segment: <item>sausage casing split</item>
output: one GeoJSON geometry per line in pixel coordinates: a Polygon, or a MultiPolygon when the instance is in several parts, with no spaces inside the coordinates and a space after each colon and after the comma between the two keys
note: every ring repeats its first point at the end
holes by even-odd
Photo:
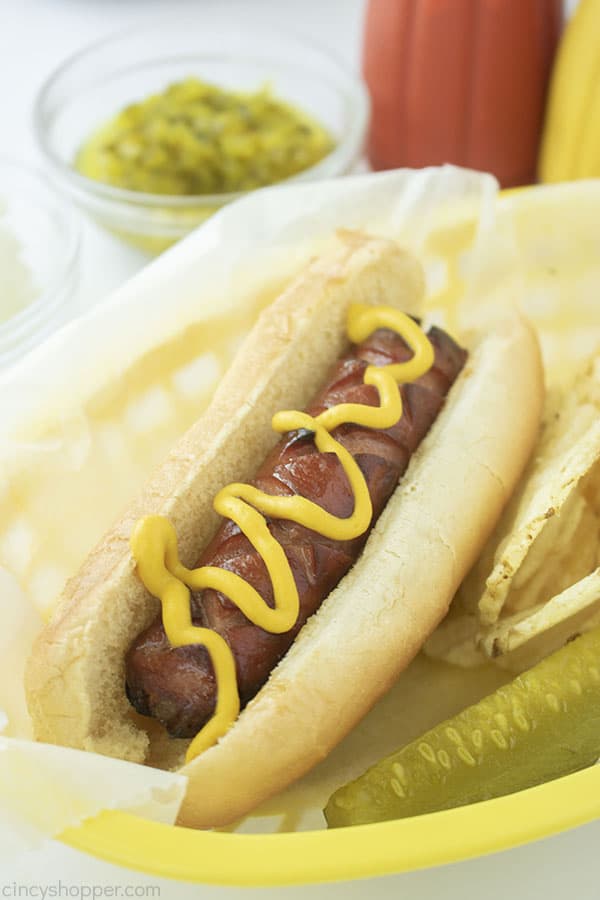
{"type": "MultiPolygon", "coordinates": [[[[368,532],[353,541],[335,541],[288,520],[267,519],[270,531],[284,549],[299,592],[300,612],[294,628],[283,634],[272,634],[251,623],[233,603],[213,589],[191,594],[193,625],[212,628],[225,638],[234,656],[241,703],[246,704],[267,680],[270,672],[287,651],[299,630],[355,562],[367,538],[368,532]]],[[[435,353],[433,367],[417,380],[402,386],[403,415],[395,426],[381,431],[347,423],[335,429],[331,435],[350,452],[364,475],[373,506],[372,527],[408,466],[409,460],[438,415],[446,395],[463,366],[467,355],[444,331],[434,327],[427,332],[435,353]]],[[[197,734],[214,712],[217,688],[208,652],[200,644],[174,648],[168,642],[160,616],[132,643],[126,658],[126,690],[130,701],[139,713],[158,719],[172,736],[190,738],[197,734]]],[[[288,496],[298,494],[315,502],[335,516],[346,517],[352,513],[355,498],[336,455],[317,451],[310,432],[294,431],[283,436],[261,466],[252,483],[267,494],[288,496]]],[[[366,366],[405,362],[412,354],[403,339],[388,329],[380,329],[337,362],[326,384],[306,410],[312,417],[340,403],[379,404],[377,389],[362,382],[366,366]]],[[[234,523],[225,519],[196,564],[216,566],[232,571],[250,583],[269,605],[273,606],[272,585],[262,558],[234,523]]]]}

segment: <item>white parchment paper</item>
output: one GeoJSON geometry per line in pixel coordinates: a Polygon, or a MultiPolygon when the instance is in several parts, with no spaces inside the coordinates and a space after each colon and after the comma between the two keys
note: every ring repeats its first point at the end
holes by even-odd
{"type": "MultiPolygon", "coordinates": [[[[395,237],[419,255],[426,268],[432,308],[437,316],[460,321],[506,299],[526,304],[533,271],[538,274],[533,298],[541,310],[557,292],[570,290],[570,303],[582,311],[576,322],[589,346],[595,340],[586,298],[596,273],[592,246],[588,250],[585,272],[578,266],[579,294],[571,275],[549,276],[546,254],[552,244],[554,265],[567,246],[581,250],[575,227],[556,244],[556,232],[541,235],[525,221],[532,207],[516,196],[498,204],[496,185],[492,177],[448,167],[416,172],[401,171],[258,192],[221,212],[187,239],[154,262],[86,316],[67,326],[0,378],[0,802],[0,863],[18,849],[29,848],[105,808],[134,809],[142,815],[172,823],[186,785],[183,777],[76,751],[32,744],[22,682],[23,665],[33,639],[68,578],[174,440],[197,417],[257,311],[313,255],[332,241],[335,228],[358,228],[395,237]]],[[[536,221],[547,222],[557,208],[582,206],[584,196],[566,196],[549,188],[536,221]]],[[[547,323],[545,335],[550,356],[565,349],[547,323]]],[[[600,185],[594,185],[595,205],[588,204],[590,217],[600,202],[600,185]]],[[[362,741],[377,758],[377,742],[362,741]]],[[[581,340],[570,356],[581,354],[581,340]]]]}

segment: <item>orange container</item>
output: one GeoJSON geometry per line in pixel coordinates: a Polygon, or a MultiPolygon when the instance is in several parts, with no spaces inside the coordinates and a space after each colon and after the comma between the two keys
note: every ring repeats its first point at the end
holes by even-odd
{"type": "Polygon", "coordinates": [[[369,0],[364,41],[364,73],[372,97],[373,113],[368,149],[369,159],[375,169],[436,165],[448,162],[494,173],[504,188],[533,182],[549,75],[563,20],[561,0],[369,0]]]}

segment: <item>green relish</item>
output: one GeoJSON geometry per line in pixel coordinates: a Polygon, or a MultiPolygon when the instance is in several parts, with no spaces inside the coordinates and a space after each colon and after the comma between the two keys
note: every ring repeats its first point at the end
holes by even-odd
{"type": "Polygon", "coordinates": [[[170,86],[163,92],[126,107],[90,137],[76,157],[76,169],[86,176],[113,186],[134,191],[166,195],[203,195],[245,191],[281,181],[315,165],[335,147],[331,135],[317,122],[300,110],[276,98],[267,85],[254,93],[224,90],[193,77],[170,86]]]}

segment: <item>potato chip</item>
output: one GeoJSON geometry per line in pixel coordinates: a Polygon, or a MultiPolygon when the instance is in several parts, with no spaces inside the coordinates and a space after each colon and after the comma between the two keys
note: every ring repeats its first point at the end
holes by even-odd
{"type": "Polygon", "coordinates": [[[425,645],[427,654],[464,666],[478,665],[486,658],[493,658],[511,669],[522,670],[562,645],[566,640],[600,620],[600,434],[600,359],[592,359],[566,391],[549,396],[538,445],[523,479],[480,558],[461,587],[448,617],[425,645]]]}
{"type": "MultiPolygon", "coordinates": [[[[600,621],[600,566],[590,574],[576,582],[547,602],[527,611],[503,618],[495,625],[478,633],[476,641],[487,657],[495,657],[513,652],[542,635],[546,638],[544,648],[540,650],[540,659],[557,649],[576,633],[588,630],[600,621]],[[566,625],[566,633],[563,637],[564,629],[558,629],[562,625],[566,625]]],[[[528,647],[529,651],[533,653],[533,647],[528,647]]]]}

